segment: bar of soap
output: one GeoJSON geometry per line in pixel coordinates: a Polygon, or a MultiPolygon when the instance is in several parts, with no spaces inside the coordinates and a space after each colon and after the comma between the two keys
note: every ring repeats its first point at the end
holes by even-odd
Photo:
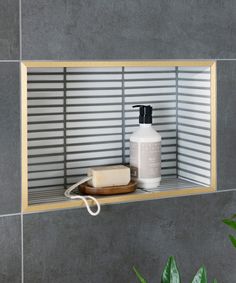
{"type": "Polygon", "coordinates": [[[101,187],[118,186],[127,185],[130,181],[130,168],[123,165],[116,165],[112,166],[105,166],[89,168],[87,172],[88,176],[92,176],[92,179],[87,183],[91,186],[96,187],[101,187]]]}

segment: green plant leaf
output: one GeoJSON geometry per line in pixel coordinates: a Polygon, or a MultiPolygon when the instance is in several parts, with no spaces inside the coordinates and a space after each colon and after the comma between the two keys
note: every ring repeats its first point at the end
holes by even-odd
{"type": "Polygon", "coordinates": [[[161,279],[161,283],[181,283],[179,272],[177,267],[176,264],[175,260],[173,256],[170,256],[168,260],[163,272],[161,279]]]}
{"type": "Polygon", "coordinates": [[[217,280],[215,278],[212,283],[217,283],[217,280]]]}
{"type": "Polygon", "coordinates": [[[229,238],[233,246],[236,248],[236,238],[234,236],[230,235],[229,234],[229,238]]]}
{"type": "Polygon", "coordinates": [[[227,225],[231,228],[235,230],[236,230],[236,221],[235,221],[231,219],[225,219],[224,218],[223,223],[227,225]]]}
{"type": "Polygon", "coordinates": [[[192,283],[207,283],[207,276],[206,272],[205,267],[201,267],[198,271],[193,280],[192,283]]]}
{"type": "Polygon", "coordinates": [[[141,283],[147,283],[147,282],[142,276],[139,272],[134,266],[133,269],[137,277],[141,283]]]}
{"type": "Polygon", "coordinates": [[[231,219],[235,219],[236,218],[236,214],[235,214],[231,216],[231,219]]]}

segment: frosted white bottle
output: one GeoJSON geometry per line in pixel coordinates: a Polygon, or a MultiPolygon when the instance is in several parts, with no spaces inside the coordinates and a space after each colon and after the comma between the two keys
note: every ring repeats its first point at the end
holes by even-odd
{"type": "Polygon", "coordinates": [[[139,129],[131,135],[130,140],[130,161],[131,175],[132,179],[137,181],[139,187],[150,191],[156,189],[160,185],[161,177],[161,136],[152,126],[152,106],[138,105],[132,107],[140,107],[139,125],[139,129]]]}

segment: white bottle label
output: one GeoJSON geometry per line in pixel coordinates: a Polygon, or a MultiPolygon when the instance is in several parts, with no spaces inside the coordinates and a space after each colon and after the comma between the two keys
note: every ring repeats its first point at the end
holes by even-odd
{"type": "Polygon", "coordinates": [[[134,178],[157,178],[161,177],[161,142],[143,142],[145,143],[130,142],[130,158],[131,176],[134,178]]]}

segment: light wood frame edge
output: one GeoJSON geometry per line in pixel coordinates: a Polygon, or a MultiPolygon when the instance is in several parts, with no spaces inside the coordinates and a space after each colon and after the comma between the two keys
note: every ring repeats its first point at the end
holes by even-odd
{"type": "MultiPolygon", "coordinates": [[[[172,189],[168,191],[162,191],[149,193],[131,194],[108,196],[98,198],[98,200],[101,205],[110,204],[114,204],[128,202],[134,202],[147,200],[151,200],[165,198],[185,196],[196,195],[215,192],[215,189],[208,187],[196,187],[194,188],[176,189],[172,189]]],[[[84,202],[80,200],[67,200],[69,201],[53,202],[55,203],[43,204],[31,205],[27,207],[24,211],[24,213],[29,213],[39,211],[46,211],[60,209],[80,207],[84,207],[84,202]]],[[[94,205],[93,201],[89,201],[89,205],[94,205]]]]}
{"type": "Polygon", "coordinates": [[[84,206],[83,202],[79,200],[66,201],[34,205],[28,205],[28,178],[27,174],[28,170],[27,154],[27,68],[34,67],[92,67],[119,67],[123,66],[130,67],[169,67],[173,66],[184,67],[201,67],[205,66],[211,68],[211,131],[211,182],[211,186],[207,187],[200,187],[180,189],[173,189],[166,191],[162,191],[149,193],[131,194],[116,196],[108,196],[99,198],[100,204],[108,204],[125,202],[149,200],[154,199],[192,195],[215,192],[216,188],[217,169],[216,166],[216,61],[212,60],[171,60],[155,61],[151,60],[152,61],[73,61],[62,61],[58,62],[52,61],[23,61],[21,64],[21,137],[22,183],[22,212],[27,213],[60,209],[80,207],[84,206]]]}
{"type": "Polygon", "coordinates": [[[132,61],[24,61],[22,62],[27,68],[32,67],[59,67],[115,67],[123,67],[121,66],[130,67],[171,67],[175,66],[184,67],[195,66],[204,67],[204,66],[208,67],[214,64],[216,62],[212,60],[149,60],[142,60],[138,61],[132,61]]]}
{"type": "Polygon", "coordinates": [[[22,189],[21,190],[22,192],[21,197],[22,207],[22,211],[26,211],[29,207],[28,202],[28,159],[27,138],[27,67],[22,62],[20,67],[21,71],[21,185],[22,189]]]}
{"type": "Polygon", "coordinates": [[[217,187],[217,79],[216,66],[216,62],[214,62],[211,66],[211,186],[215,191],[217,187]]]}

